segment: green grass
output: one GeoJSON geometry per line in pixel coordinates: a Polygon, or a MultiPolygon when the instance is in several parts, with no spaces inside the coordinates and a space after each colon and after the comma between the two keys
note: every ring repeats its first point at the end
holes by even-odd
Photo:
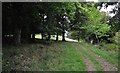
{"type": "Polygon", "coordinates": [[[103,71],[103,69],[99,62],[95,60],[95,59],[87,50],[83,50],[79,44],[77,44],[73,46],[76,46],[76,48],[89,58],[94,65],[97,71],[103,71]]]}
{"type": "Polygon", "coordinates": [[[72,43],[65,43],[67,44],[63,43],[64,44],[60,45],[60,47],[65,49],[62,51],[65,51],[64,54],[60,55],[62,56],[61,59],[62,60],[63,60],[60,66],[60,70],[71,71],[84,71],[86,66],[85,65],[83,61],[82,57],[79,53],[71,44],[72,43]],[[63,65],[65,66],[62,66],[63,65]]]}
{"type": "Polygon", "coordinates": [[[112,51],[107,51],[103,49],[99,49],[91,45],[84,42],[79,43],[84,46],[95,53],[96,54],[104,58],[109,62],[113,64],[118,65],[118,52],[112,51]]]}
{"type": "Polygon", "coordinates": [[[84,68],[86,68],[82,58],[79,54],[80,53],[76,53],[77,51],[73,48],[70,47],[72,46],[67,43],[69,42],[53,42],[50,44],[42,44],[38,43],[34,44],[23,44],[19,46],[9,46],[3,47],[3,70],[10,70],[8,71],[12,70],[33,71],[51,71],[55,70],[60,71],[58,70],[67,71],[82,71],[86,69],[84,68]]]}
{"type": "MultiPolygon", "coordinates": [[[[81,48],[81,45],[88,48],[96,54],[99,55],[104,58],[108,60],[108,62],[115,64],[117,64],[118,63],[117,58],[118,55],[114,52],[109,52],[104,50],[98,49],[94,47],[91,45],[87,44],[83,42],[79,43],[81,44],[75,43],[77,44],[70,42],[60,42],[50,41],[50,43],[43,43],[45,44],[40,43],[26,44],[22,44],[18,46],[3,46],[3,51],[2,49],[3,55],[3,59],[2,64],[3,62],[2,69],[5,70],[11,70],[34,71],[85,71],[86,69],[85,63],[84,63],[82,55],[80,55],[80,51],[81,52],[85,55],[92,61],[95,66],[95,67],[98,71],[102,71],[102,67],[101,66],[94,58],[89,52],[81,48]],[[79,50],[76,50],[77,49],[79,50]]],[[[47,40],[46,42],[48,42],[47,40]]]]}

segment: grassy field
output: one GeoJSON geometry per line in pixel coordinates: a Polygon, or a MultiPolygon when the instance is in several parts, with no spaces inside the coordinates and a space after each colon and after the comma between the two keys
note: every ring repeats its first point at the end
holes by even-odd
{"type": "Polygon", "coordinates": [[[83,42],[82,43],[66,42],[57,42],[53,41],[49,42],[49,43],[45,41],[44,44],[40,43],[26,44],[22,44],[18,46],[4,46],[3,49],[3,68],[1,69],[6,70],[12,70],[35,71],[86,71],[86,66],[82,55],[80,55],[80,51],[81,52],[85,55],[91,60],[95,67],[97,71],[103,71],[103,69],[99,63],[100,62],[96,61],[94,57],[87,51],[83,50],[80,46],[80,45],[84,46],[88,48],[97,55],[99,55],[107,60],[111,63],[117,65],[118,63],[118,58],[117,60],[118,54],[111,52],[113,53],[99,49],[97,49],[90,45],[83,42]]]}

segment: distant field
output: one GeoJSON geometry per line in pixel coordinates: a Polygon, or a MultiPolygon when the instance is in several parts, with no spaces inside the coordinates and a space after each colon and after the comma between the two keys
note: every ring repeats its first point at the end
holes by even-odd
{"type": "MultiPolygon", "coordinates": [[[[35,37],[37,39],[42,39],[42,38],[41,34],[36,34],[35,37]]],[[[51,39],[54,40],[56,40],[56,35],[51,35],[51,39]]],[[[62,36],[58,36],[58,40],[62,40],[62,36]]]]}
{"type": "MultiPolygon", "coordinates": [[[[65,36],[65,40],[68,41],[75,42],[79,42],[76,40],[70,39],[66,37],[65,36]]],[[[36,34],[35,37],[37,39],[42,39],[42,38],[41,34],[36,34]]],[[[56,40],[56,35],[51,35],[51,40],[56,40]]],[[[62,36],[59,35],[58,38],[59,42],[60,41],[62,40],[62,36]]]]}

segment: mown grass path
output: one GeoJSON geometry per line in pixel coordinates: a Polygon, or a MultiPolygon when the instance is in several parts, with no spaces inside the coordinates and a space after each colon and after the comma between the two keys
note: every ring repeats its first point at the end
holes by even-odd
{"type": "Polygon", "coordinates": [[[89,50],[89,54],[90,52],[92,56],[93,55],[96,59],[97,60],[101,63],[101,65],[104,69],[104,71],[117,71],[118,69],[118,58],[119,60],[118,55],[119,57],[118,50],[117,52],[113,51],[107,51],[103,49],[99,49],[90,44],[88,44],[83,42],[79,44],[81,44],[81,48],[82,46],[84,50],[85,48],[88,52],[89,50]]]}
{"type": "Polygon", "coordinates": [[[96,71],[95,67],[89,58],[79,50],[77,51],[80,51],[80,54],[83,58],[84,62],[86,66],[86,71],[96,71]]]}
{"type": "Polygon", "coordinates": [[[99,63],[99,62],[95,60],[93,56],[91,56],[91,54],[87,51],[82,49],[79,43],[73,43],[74,47],[76,47],[77,50],[82,53],[82,55],[84,59],[84,61],[86,65],[86,71],[92,71],[90,70],[95,71],[102,71],[103,69],[99,63]],[[86,58],[90,60],[85,60],[86,58]],[[88,68],[91,67],[91,70],[88,68]]]}
{"type": "MultiPolygon", "coordinates": [[[[106,61],[106,59],[102,58],[101,56],[96,55],[94,52],[92,52],[91,50],[89,50],[89,47],[88,48],[85,47],[84,46],[79,44],[80,45],[76,44],[76,46],[78,46],[79,49],[84,49],[82,50],[83,53],[85,53],[85,52],[88,53],[86,54],[88,56],[88,58],[92,57],[91,61],[94,63],[94,66],[96,66],[96,68],[97,70],[101,71],[101,70],[104,70],[104,71],[117,71],[117,67],[115,67],[116,66],[109,63],[108,61],[106,61]],[[96,61],[96,63],[94,61],[96,61]],[[83,51],[83,50],[85,50],[83,51]],[[93,60],[95,60],[93,61],[93,60]],[[88,55],[87,54],[88,54],[88,55]],[[101,68],[101,69],[100,69],[101,68]]],[[[89,64],[89,66],[92,64],[89,64]]],[[[88,60],[87,62],[89,62],[88,60]]]]}
{"type": "Polygon", "coordinates": [[[88,51],[95,59],[96,60],[99,62],[102,67],[103,67],[104,71],[117,71],[117,68],[113,65],[108,62],[103,58],[97,55],[88,49],[82,46],[81,46],[84,50],[88,51]]]}

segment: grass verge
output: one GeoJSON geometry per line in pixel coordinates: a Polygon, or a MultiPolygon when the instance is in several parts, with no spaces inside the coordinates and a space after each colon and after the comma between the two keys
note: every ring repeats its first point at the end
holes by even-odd
{"type": "Polygon", "coordinates": [[[79,43],[87,48],[90,47],[88,48],[96,54],[106,59],[108,62],[113,64],[118,65],[118,52],[112,51],[107,51],[103,49],[99,49],[91,45],[84,42],[79,43]]]}

